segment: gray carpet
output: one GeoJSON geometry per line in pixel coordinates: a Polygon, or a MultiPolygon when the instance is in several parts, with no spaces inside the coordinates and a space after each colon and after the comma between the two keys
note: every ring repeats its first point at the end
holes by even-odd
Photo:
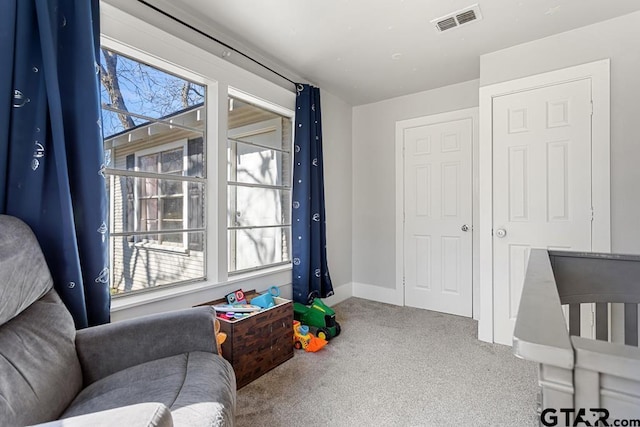
{"type": "Polygon", "coordinates": [[[428,311],[379,303],[352,297],[334,307],[343,332],[317,353],[308,353],[297,349],[293,358],[238,391],[236,422],[238,426],[527,426],[537,425],[536,406],[537,383],[536,365],[516,358],[508,347],[483,343],[476,339],[477,323],[470,319],[428,311]]]}

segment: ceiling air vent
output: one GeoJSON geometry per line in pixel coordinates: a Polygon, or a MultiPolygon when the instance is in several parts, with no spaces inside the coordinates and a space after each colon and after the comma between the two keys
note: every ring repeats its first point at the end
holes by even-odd
{"type": "Polygon", "coordinates": [[[458,24],[455,19],[455,18],[451,17],[437,22],[436,24],[439,30],[440,31],[444,31],[455,27],[459,25],[458,24]]]}
{"type": "Polygon", "coordinates": [[[438,18],[431,21],[432,24],[435,24],[436,29],[440,32],[454,28],[476,21],[481,20],[482,18],[478,4],[473,5],[468,7],[438,18]]]}

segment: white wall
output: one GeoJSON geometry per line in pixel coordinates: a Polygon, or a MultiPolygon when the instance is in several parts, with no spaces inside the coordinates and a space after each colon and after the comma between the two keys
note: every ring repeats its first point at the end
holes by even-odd
{"type": "Polygon", "coordinates": [[[353,157],[352,161],[353,179],[353,294],[357,296],[401,304],[395,289],[396,282],[395,211],[396,198],[395,189],[395,129],[396,121],[478,106],[479,80],[466,82],[353,108],[353,157]]]}
{"type": "Polygon", "coordinates": [[[480,85],[483,86],[607,58],[611,58],[611,201],[612,251],[622,253],[640,253],[640,227],[637,222],[640,217],[640,194],[637,189],[640,178],[640,132],[637,127],[638,115],[640,111],[640,56],[637,42],[640,38],[640,11],[631,14],[510,48],[484,55],[480,58],[480,85]]]}
{"type": "Polygon", "coordinates": [[[352,159],[352,107],[330,93],[322,90],[321,95],[323,138],[324,172],[327,233],[327,253],[329,270],[336,295],[329,303],[333,304],[351,295],[352,267],[352,173],[351,169],[352,159]]]}

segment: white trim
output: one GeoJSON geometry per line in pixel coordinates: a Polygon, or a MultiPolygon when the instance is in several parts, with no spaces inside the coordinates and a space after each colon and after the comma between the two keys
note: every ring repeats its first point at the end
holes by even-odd
{"type": "Polygon", "coordinates": [[[492,158],[492,112],[493,98],[523,91],[536,89],[577,80],[590,79],[592,84],[592,98],[594,109],[592,120],[592,199],[594,210],[594,219],[592,227],[592,250],[598,252],[611,252],[610,201],[610,59],[598,61],[482,87],[479,96],[480,116],[479,181],[479,230],[480,292],[480,317],[478,327],[478,338],[483,341],[493,342],[494,333],[493,304],[493,257],[492,232],[493,216],[492,177],[493,173],[492,158]]]}
{"type": "Polygon", "coordinates": [[[334,287],[334,295],[323,299],[326,304],[330,306],[333,306],[353,296],[353,285],[350,281],[349,283],[341,285],[337,287],[334,287]]]}
{"type": "Polygon", "coordinates": [[[472,295],[473,317],[476,318],[478,293],[474,291],[478,288],[477,277],[476,246],[478,231],[474,226],[478,221],[477,191],[478,185],[477,161],[478,141],[478,107],[464,109],[415,118],[396,122],[395,154],[396,186],[395,238],[396,246],[396,279],[395,288],[396,292],[401,294],[402,305],[406,305],[404,298],[404,150],[404,131],[410,128],[467,119],[472,119],[472,237],[473,241],[472,254],[472,295]]]}
{"type": "Polygon", "coordinates": [[[115,321],[144,315],[189,307],[222,297],[226,294],[241,288],[246,290],[251,289],[260,289],[266,283],[282,286],[290,286],[291,278],[291,264],[262,270],[257,274],[247,275],[239,277],[220,283],[209,281],[203,281],[157,289],[153,292],[143,292],[113,297],[111,307],[112,320],[115,321]]]}
{"type": "Polygon", "coordinates": [[[387,288],[373,285],[356,282],[352,282],[352,292],[354,297],[356,297],[379,302],[402,306],[404,305],[404,293],[402,288],[398,289],[387,288]]]}

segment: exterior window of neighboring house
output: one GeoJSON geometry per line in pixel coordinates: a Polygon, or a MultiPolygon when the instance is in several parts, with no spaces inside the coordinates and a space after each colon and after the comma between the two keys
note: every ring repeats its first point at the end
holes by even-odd
{"type": "Polygon", "coordinates": [[[206,86],[165,71],[114,51],[103,48],[101,70],[103,117],[102,127],[103,131],[110,207],[110,222],[111,290],[114,295],[191,281],[205,279],[205,264],[205,225],[206,209],[204,196],[207,182],[205,171],[206,86]]]}
{"type": "Polygon", "coordinates": [[[227,212],[228,246],[228,270],[230,274],[250,271],[277,265],[290,263],[290,234],[292,121],[290,116],[274,112],[258,105],[247,97],[230,96],[229,100],[227,153],[228,157],[227,184],[228,206],[227,212]]]}
{"type": "MultiPolygon", "coordinates": [[[[189,228],[186,222],[187,216],[184,211],[187,206],[184,202],[186,195],[186,182],[165,180],[160,180],[156,178],[144,178],[138,180],[137,195],[137,205],[139,222],[137,229],[141,231],[157,231],[177,230],[189,228]]],[[[186,163],[184,158],[185,150],[182,143],[179,147],[144,155],[137,153],[137,166],[139,171],[156,174],[166,174],[182,176],[186,172],[185,167],[186,163]]],[[[144,240],[148,242],[177,247],[183,247],[187,245],[185,233],[146,235],[144,240]]]]}

